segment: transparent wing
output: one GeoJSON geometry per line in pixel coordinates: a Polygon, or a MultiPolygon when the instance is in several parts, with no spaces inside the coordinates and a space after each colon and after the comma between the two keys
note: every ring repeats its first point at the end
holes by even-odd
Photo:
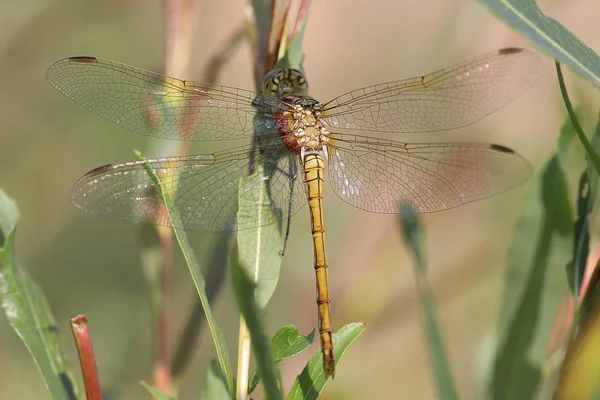
{"type": "Polygon", "coordinates": [[[259,213],[264,217],[251,223],[237,220],[238,196],[254,196],[247,200],[259,205],[255,188],[267,182],[270,186],[270,206],[275,213],[280,213],[284,218],[296,212],[306,201],[306,196],[295,156],[286,151],[281,151],[281,144],[273,140],[262,144],[261,150],[252,150],[252,146],[243,146],[212,154],[158,159],[103,166],[90,171],[77,182],[72,191],[72,201],[78,207],[91,213],[134,222],[172,226],[167,214],[163,208],[157,185],[148,172],[148,168],[153,169],[161,182],[163,189],[173,198],[182,222],[174,228],[203,231],[226,231],[250,228],[277,222],[273,213],[259,213]],[[264,160],[264,172],[248,178],[250,168],[257,169],[258,164],[251,160],[264,160]],[[241,187],[240,178],[245,178],[241,187]]]}
{"type": "Polygon", "coordinates": [[[510,149],[499,145],[472,143],[406,143],[345,134],[335,134],[328,149],[329,167],[329,179],[334,190],[339,197],[351,205],[364,210],[377,213],[398,213],[399,202],[410,202],[418,213],[436,212],[492,196],[522,183],[531,175],[531,168],[528,162],[510,149]]]}
{"type": "Polygon", "coordinates": [[[375,85],[347,93],[323,105],[323,113],[328,124],[337,129],[346,129],[406,133],[427,132],[453,129],[469,125],[474,123],[508,103],[532,83],[539,74],[542,65],[540,57],[531,51],[515,48],[506,48],[486,55],[481,58],[416,78],[375,85]]]}
{"type": "Polygon", "coordinates": [[[272,114],[277,111],[288,110],[289,106],[280,100],[246,90],[212,85],[198,85],[193,82],[181,80],[111,61],[92,57],[71,57],[57,62],[50,67],[47,73],[47,79],[51,85],[64,95],[88,110],[127,129],[144,135],[163,138],[183,140],[221,140],[251,137],[253,133],[253,118],[256,112],[262,115],[256,127],[259,131],[261,122],[273,126],[272,114]]]}

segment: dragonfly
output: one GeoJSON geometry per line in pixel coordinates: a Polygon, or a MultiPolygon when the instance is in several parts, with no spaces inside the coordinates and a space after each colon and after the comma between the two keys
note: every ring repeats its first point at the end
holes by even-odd
{"type": "Polygon", "coordinates": [[[55,89],[88,110],[128,130],[152,137],[190,141],[246,140],[244,144],[214,153],[142,160],[102,166],[87,173],[74,185],[71,198],[74,204],[87,212],[139,223],[147,223],[194,231],[231,231],[254,228],[287,219],[289,233],[289,218],[307,203],[311,220],[317,293],[318,323],[325,376],[333,378],[335,371],[323,208],[323,189],[326,178],[337,196],[350,205],[372,213],[398,214],[400,202],[410,203],[416,213],[434,213],[493,196],[524,183],[531,174],[530,163],[516,152],[500,144],[455,142],[401,141],[401,134],[451,130],[471,125],[510,102],[534,82],[541,69],[541,58],[534,52],[519,48],[504,48],[463,63],[418,77],[378,84],[351,91],[322,103],[308,95],[308,83],[303,73],[295,69],[274,69],[265,76],[260,92],[182,80],[96,57],[71,57],[58,61],[49,68],[46,78],[55,89]],[[280,213],[261,213],[255,218],[240,218],[237,212],[240,201],[256,201],[254,188],[267,183],[269,190],[268,206],[280,213]],[[180,218],[174,223],[163,206],[158,186],[172,198],[180,218]],[[156,172],[157,180],[148,173],[148,168],[156,172]]]}

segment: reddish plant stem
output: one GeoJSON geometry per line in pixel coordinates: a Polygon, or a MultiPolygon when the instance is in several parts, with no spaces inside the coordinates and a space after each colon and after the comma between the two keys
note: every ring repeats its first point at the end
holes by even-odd
{"type": "Polygon", "coordinates": [[[168,75],[185,79],[190,76],[192,45],[199,22],[198,18],[201,1],[197,0],[163,0],[163,6],[165,17],[165,68],[168,75]]]}
{"type": "Polygon", "coordinates": [[[102,400],[102,396],[100,386],[93,348],[88,328],[87,319],[85,315],[80,315],[70,320],[70,324],[77,348],[79,357],[86,394],[87,400],[102,400]]]}
{"type": "MultiPolygon", "coordinates": [[[[204,311],[196,293],[194,293],[194,306],[183,328],[180,338],[177,342],[173,359],[171,363],[171,374],[173,381],[177,384],[190,362],[197,339],[200,334],[202,325],[205,321],[204,311]]],[[[210,265],[206,279],[206,290],[209,303],[211,303],[221,288],[227,268],[229,233],[222,233],[213,249],[210,265]]],[[[246,36],[247,28],[242,22],[231,35],[217,53],[213,54],[207,62],[203,76],[203,82],[210,85],[215,83],[224,65],[228,63],[246,36]]]]}
{"type": "MultiPolygon", "coordinates": [[[[198,11],[202,1],[196,0],[164,0],[163,5],[165,30],[164,47],[165,71],[167,75],[184,78],[190,77],[191,54],[192,44],[198,24],[198,11]]],[[[170,281],[173,262],[172,231],[167,229],[157,228],[161,246],[162,264],[160,288],[160,304],[155,311],[156,323],[156,357],[153,374],[153,382],[155,387],[165,393],[172,393],[173,385],[170,367],[169,324],[168,306],[170,297],[170,281]]],[[[181,142],[179,148],[174,152],[179,153],[187,153],[191,142],[181,142]]]]}
{"type": "Polygon", "coordinates": [[[164,393],[171,393],[172,389],[172,380],[170,366],[170,360],[171,354],[169,342],[169,314],[168,314],[170,295],[170,280],[173,263],[173,250],[172,235],[169,230],[157,227],[160,239],[162,264],[160,286],[161,289],[160,304],[157,310],[156,319],[156,359],[153,372],[153,383],[155,387],[164,393]]]}

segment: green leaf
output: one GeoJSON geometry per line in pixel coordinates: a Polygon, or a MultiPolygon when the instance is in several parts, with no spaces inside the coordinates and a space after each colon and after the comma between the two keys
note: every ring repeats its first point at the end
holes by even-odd
{"type": "Polygon", "coordinates": [[[411,206],[407,204],[401,204],[400,209],[400,224],[405,236],[406,240],[415,260],[414,267],[418,293],[423,317],[423,327],[433,368],[437,391],[439,399],[459,399],[458,393],[453,381],[442,338],[439,326],[435,303],[432,292],[427,280],[426,269],[421,252],[421,237],[418,217],[411,206]]]}
{"type": "Polygon", "coordinates": [[[595,52],[559,23],[555,20],[543,14],[534,0],[478,0],[500,19],[529,39],[542,50],[557,60],[568,65],[575,72],[600,88],[600,58],[595,52]]]}
{"type": "Polygon", "coordinates": [[[174,400],[175,398],[164,393],[160,391],[146,382],[144,381],[140,381],[139,383],[152,395],[153,399],[158,400],[174,400]]]}
{"type": "Polygon", "coordinates": [[[287,46],[287,48],[282,58],[277,62],[276,66],[279,68],[293,68],[297,69],[302,70],[302,62],[304,57],[303,50],[303,40],[305,28],[307,24],[308,18],[305,18],[300,29],[296,34],[290,41],[287,46]]]}
{"type": "MultiPolygon", "coordinates": [[[[311,359],[300,374],[296,379],[286,399],[289,400],[310,400],[315,399],[320,395],[329,379],[324,376],[322,361],[322,354],[320,349],[311,359]]],[[[359,337],[366,327],[363,323],[351,323],[344,326],[333,334],[333,343],[335,343],[334,354],[335,361],[337,366],[344,353],[350,344],[359,337]]]]}
{"type": "Polygon", "coordinates": [[[575,230],[574,237],[573,255],[572,259],[567,266],[569,282],[572,292],[576,299],[579,297],[580,291],[589,253],[590,238],[589,219],[589,211],[593,205],[593,199],[591,195],[589,177],[587,171],[584,171],[580,177],[577,202],[577,219],[574,226],[575,230]]]}
{"type": "MultiPolygon", "coordinates": [[[[547,358],[547,345],[560,300],[568,290],[564,277],[563,268],[572,256],[573,213],[569,198],[567,182],[561,163],[561,155],[567,150],[559,147],[556,155],[549,160],[542,171],[535,178],[527,198],[523,215],[516,228],[505,284],[505,290],[500,320],[494,373],[490,387],[493,399],[519,399],[533,398],[540,379],[541,367],[547,358]]],[[[565,145],[568,141],[563,140],[558,143],[565,145]]]]}
{"type": "Polygon", "coordinates": [[[578,120],[569,98],[564,81],[561,68],[560,63],[556,62],[557,74],[563,100],[574,128],[575,132],[579,138],[585,150],[588,160],[594,167],[597,173],[600,173],[600,157],[588,140],[578,120]]]}
{"type": "MultiPolygon", "coordinates": [[[[235,393],[235,384],[232,376],[231,371],[228,353],[223,334],[215,322],[205,290],[205,282],[195,255],[184,230],[179,229],[175,229],[174,233],[180,247],[189,270],[204,310],[208,325],[214,344],[221,369],[224,373],[227,380],[230,393],[235,393]]],[[[160,194],[164,203],[173,226],[182,226],[179,214],[170,195],[163,191],[157,176],[149,164],[145,164],[147,173],[160,190],[160,194]]],[[[135,154],[138,159],[143,161],[144,157],[136,150],[135,154]]]]}
{"type": "Polygon", "coordinates": [[[222,400],[233,399],[228,389],[227,382],[219,366],[215,361],[211,362],[207,371],[207,376],[205,384],[202,390],[200,398],[206,400],[222,400]]]}
{"type": "Polygon", "coordinates": [[[18,213],[15,203],[0,189],[0,301],[11,326],[26,346],[36,365],[52,398],[57,399],[76,399],[79,392],[73,371],[66,357],[54,318],[42,290],[17,263],[14,251],[14,245],[18,213]]]}
{"type": "MultiPolygon", "coordinates": [[[[556,150],[559,161],[566,162],[566,159],[569,147],[572,141],[575,137],[575,129],[571,118],[566,118],[563,122],[559,136],[557,140],[557,150],[556,150]]],[[[580,116],[581,112],[575,110],[575,115],[580,116]]]]}
{"type": "MultiPolygon", "coordinates": [[[[592,160],[588,156],[587,161],[587,168],[588,174],[590,178],[590,191],[592,198],[592,202],[591,207],[589,211],[591,212],[595,204],[595,200],[597,196],[598,182],[600,175],[594,167],[592,160]]],[[[600,153],[600,111],[597,118],[596,127],[591,142],[592,148],[596,154],[600,153]]]]}
{"type": "MultiPolygon", "coordinates": [[[[273,349],[275,362],[278,362],[296,355],[307,349],[314,341],[316,331],[314,330],[306,336],[300,334],[294,325],[286,325],[279,329],[279,330],[274,336],[271,343],[273,349]]],[[[256,369],[250,380],[248,393],[251,393],[255,388],[261,378],[259,371],[256,369]]]]}
{"type": "MultiPolygon", "coordinates": [[[[581,286],[585,272],[590,248],[590,217],[594,208],[596,198],[598,189],[598,173],[589,156],[587,158],[587,166],[580,178],[577,203],[577,219],[575,223],[573,258],[568,265],[568,274],[571,290],[574,294],[577,304],[580,294],[581,286]]],[[[596,153],[600,150],[600,114],[591,144],[592,150],[596,153]]]]}
{"type": "Polygon", "coordinates": [[[244,226],[259,226],[255,229],[241,229],[237,234],[240,261],[250,278],[256,285],[256,300],[260,308],[264,308],[271,297],[277,285],[282,259],[283,240],[280,230],[282,218],[280,213],[271,218],[265,217],[264,213],[273,214],[268,184],[264,179],[260,179],[258,184],[256,177],[265,175],[263,163],[257,163],[255,173],[239,180],[238,211],[238,221],[243,221],[244,226]],[[263,225],[264,220],[277,220],[277,224],[263,225]]]}
{"type": "Polygon", "coordinates": [[[298,354],[305,350],[313,343],[315,336],[315,330],[305,336],[300,334],[294,325],[286,325],[279,329],[279,330],[274,336],[272,340],[272,345],[274,349],[274,357],[276,361],[280,361],[298,354]]]}
{"type": "Polygon", "coordinates": [[[264,389],[268,400],[282,399],[282,392],[278,381],[280,381],[280,374],[272,355],[272,350],[262,324],[259,305],[255,298],[255,294],[256,286],[247,274],[245,267],[241,265],[236,251],[233,248],[231,256],[231,276],[235,297],[250,334],[252,348],[260,371],[263,378],[264,389]]]}
{"type": "Polygon", "coordinates": [[[12,233],[15,229],[18,221],[19,215],[16,205],[0,188],[0,247],[4,247],[4,244],[7,239],[8,235],[12,233]]]}
{"type": "MultiPolygon", "coordinates": [[[[594,166],[592,161],[588,156],[587,161],[587,170],[590,182],[590,207],[588,211],[591,213],[595,205],[599,183],[598,182],[600,175],[594,166]]],[[[596,127],[591,142],[592,148],[596,154],[600,153],[600,111],[597,118],[596,127]]]]}

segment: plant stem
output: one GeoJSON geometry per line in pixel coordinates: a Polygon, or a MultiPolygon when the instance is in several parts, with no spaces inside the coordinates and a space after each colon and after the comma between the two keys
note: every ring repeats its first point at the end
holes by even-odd
{"type": "Polygon", "coordinates": [[[248,397],[248,387],[250,371],[251,343],[249,332],[243,316],[240,314],[239,340],[238,343],[238,359],[237,382],[237,387],[236,400],[246,400],[248,397]]]}
{"type": "Polygon", "coordinates": [[[173,252],[172,235],[170,230],[161,227],[157,229],[160,238],[162,266],[160,271],[161,275],[159,283],[160,297],[155,309],[156,323],[156,359],[153,371],[153,383],[156,388],[165,393],[171,393],[172,387],[172,381],[170,367],[169,322],[168,308],[170,296],[170,278],[173,265],[173,252]]]}
{"type": "MultiPolygon", "coordinates": [[[[204,322],[204,309],[196,294],[194,294],[194,305],[182,331],[180,338],[177,342],[177,348],[171,364],[171,373],[174,381],[178,382],[185,371],[193,354],[193,349],[204,322]]],[[[209,270],[206,279],[206,291],[209,304],[211,304],[221,287],[224,279],[227,264],[229,233],[225,232],[220,235],[217,245],[213,247],[209,270]]],[[[220,50],[211,56],[207,63],[203,74],[205,83],[212,84],[216,82],[223,67],[232,57],[245,36],[246,26],[242,23],[230,36],[220,50]]]]}
{"type": "MultiPolygon", "coordinates": [[[[165,20],[165,51],[165,68],[168,75],[179,77],[189,76],[191,48],[193,39],[198,24],[197,17],[200,4],[200,0],[164,0],[163,4],[165,20]]],[[[171,230],[157,227],[157,232],[160,239],[161,253],[162,258],[159,285],[159,301],[155,304],[154,315],[156,319],[156,358],[153,370],[153,385],[164,393],[171,393],[173,389],[170,366],[169,329],[169,310],[168,306],[170,297],[170,279],[173,261],[173,235],[171,230]]],[[[186,153],[190,144],[183,141],[175,152],[180,153],[186,153]]]]}
{"type": "Polygon", "coordinates": [[[77,348],[80,362],[87,400],[102,400],[102,396],[100,386],[93,348],[88,328],[87,319],[85,315],[80,315],[70,320],[70,324],[77,348]]]}

